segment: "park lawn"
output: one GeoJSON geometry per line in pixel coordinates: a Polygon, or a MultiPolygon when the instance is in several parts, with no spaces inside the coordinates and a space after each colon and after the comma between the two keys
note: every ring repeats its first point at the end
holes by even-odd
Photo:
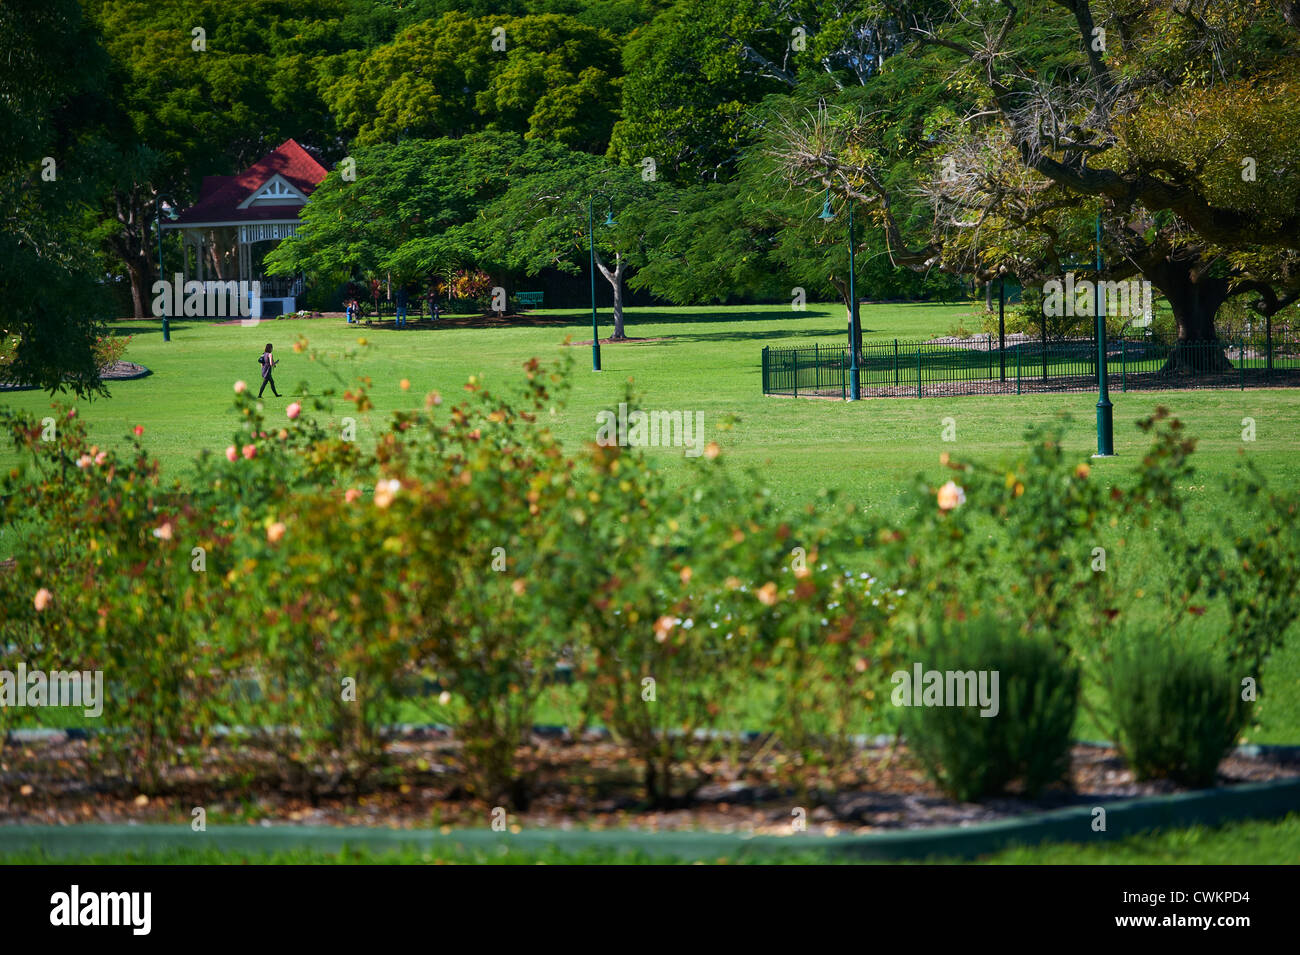
{"type": "MultiPolygon", "coordinates": [[[[706,441],[717,441],[726,459],[755,473],[788,511],[814,500],[820,488],[833,488],[865,509],[893,513],[919,474],[931,483],[951,474],[939,466],[939,453],[990,463],[1007,463],[1022,453],[1025,427],[1073,416],[1064,433],[1065,447],[1084,461],[1095,450],[1095,397],[1091,394],[868,399],[857,403],[764,397],[760,386],[760,354],[764,344],[838,344],[843,338],[843,306],[813,305],[793,312],[787,305],[629,309],[627,333],[648,340],[602,346],[603,373],[591,372],[590,347],[565,345],[566,338],[590,341],[589,313],[540,309],[534,316],[554,324],[498,328],[349,327],[341,318],[266,321],[254,327],[176,321],[169,344],[155,322],[117,322],[116,332],[134,336],[127,357],[152,369],[152,376],[137,381],[111,383],[112,397],[76,403],[94,442],[120,448],[136,424],[144,427],[145,445],[183,482],[201,448],[218,451],[239,438],[231,385],[240,378],[256,385],[257,357],[268,340],[281,358],[277,379],[285,398],[265,402],[274,411],[298,396],[313,414],[335,422],[356,409],[335,396],[323,412],[312,412],[310,396],[370,375],[375,410],[357,418],[359,441],[373,441],[396,409],[416,407],[435,388],[453,397],[471,374],[509,392],[529,357],[570,362],[551,423],[558,436],[573,449],[595,440],[598,411],[617,409],[629,378],[639,395],[638,408],[703,413],[706,441]],[[300,334],[328,357],[324,365],[310,361],[290,348],[300,334]],[[956,442],[942,441],[945,418],[956,424],[956,442]],[[346,351],[360,352],[353,362],[341,357],[346,351]]],[[[1198,442],[1198,475],[1187,491],[1187,512],[1193,525],[1218,534],[1223,518],[1213,488],[1245,455],[1280,487],[1300,479],[1295,436],[1300,433],[1300,392],[1282,389],[1114,393],[1116,457],[1093,462],[1095,480],[1127,482],[1147,443],[1133,425],[1162,404],[1183,420],[1198,442]],[[1243,442],[1243,418],[1255,419],[1256,441],[1243,442]]],[[[1292,691],[1268,693],[1261,702],[1261,728],[1247,736],[1251,742],[1300,742],[1300,641],[1291,639],[1264,672],[1265,686],[1292,691]]],[[[867,340],[919,339],[946,335],[959,323],[974,324],[971,305],[904,305],[863,306],[862,321],[867,340]]],[[[1140,584],[1143,568],[1169,564],[1160,540],[1152,534],[1130,541],[1129,571],[1140,584]]],[[[680,448],[651,448],[646,451],[681,480],[689,480],[693,461],[680,448]]],[[[49,411],[50,396],[38,392],[0,392],[0,403],[42,415],[49,411]]],[[[541,722],[567,722],[565,705],[538,713],[541,722]]],[[[1098,739],[1105,734],[1085,716],[1077,736],[1098,739]]],[[[434,701],[423,701],[411,715],[438,719],[434,701]]],[[[0,449],[0,467],[10,467],[17,460],[9,448],[0,449]]],[[[761,723],[762,701],[755,701],[753,717],[761,723]]]]}
{"type": "MultiPolygon", "coordinates": [[[[257,386],[257,356],[267,341],[275,342],[281,363],[276,375],[283,394],[300,398],[339,384],[328,371],[289,347],[300,333],[326,354],[337,356],[363,338],[369,343],[354,364],[334,357],[328,366],[346,379],[370,375],[375,410],[358,419],[358,440],[373,440],[395,409],[417,407],[431,388],[453,396],[473,374],[495,389],[510,390],[525,359],[570,360],[567,402],[558,406],[550,424],[571,447],[595,440],[597,411],[616,410],[629,377],[645,410],[703,412],[706,432],[737,465],[757,469],[779,499],[793,507],[808,501],[820,487],[834,487],[868,508],[893,506],[903,485],[920,473],[936,476],[940,451],[990,462],[1009,460],[1021,451],[1024,428],[1071,414],[1065,445],[1083,458],[1095,448],[1095,398],[1089,394],[869,399],[859,403],[764,397],[759,382],[760,350],[766,344],[839,343],[843,326],[841,306],[811,305],[801,313],[784,306],[631,309],[628,334],[656,340],[602,346],[603,373],[592,373],[589,346],[564,347],[564,339],[590,339],[588,317],[581,312],[539,311],[556,325],[503,328],[364,329],[335,318],[264,322],[255,327],[176,322],[171,343],[163,343],[156,323],[124,321],[115,330],[134,336],[127,356],[155,372],[143,380],[111,383],[112,397],[76,403],[96,442],[121,448],[133,426],[144,426],[146,445],[175,477],[186,478],[189,463],[202,448],[221,452],[238,433],[231,386],[239,378],[257,386]],[[941,441],[944,417],[956,421],[956,443],[941,441]],[[730,431],[717,428],[727,416],[739,419],[730,431]],[[402,378],[412,382],[409,393],[399,389],[402,378]]],[[[1162,403],[1180,416],[1200,443],[1200,463],[1208,478],[1225,472],[1242,448],[1271,476],[1287,483],[1300,475],[1294,440],[1300,429],[1300,393],[1279,389],[1114,394],[1117,458],[1097,463],[1102,479],[1130,472],[1145,444],[1132,425],[1162,403]],[[1257,441],[1242,443],[1244,417],[1256,419],[1257,441]]],[[[968,305],[864,305],[862,315],[866,339],[921,338],[945,334],[971,309],[968,305]]],[[[0,405],[47,414],[51,398],[42,392],[0,392],[0,405]]],[[[678,448],[650,449],[650,453],[688,480],[691,462],[678,448]]],[[[355,410],[336,396],[322,418],[335,421],[355,410]]],[[[14,452],[0,448],[0,467],[13,466],[14,452]]],[[[266,395],[269,409],[289,403],[266,395]]]]}
{"type": "MultiPolygon", "coordinates": [[[[1088,844],[1060,843],[1010,849],[973,861],[977,864],[1012,865],[1150,865],[1154,864],[1209,865],[1258,864],[1285,865],[1300,862],[1300,814],[1294,813],[1281,820],[1237,822],[1214,828],[1199,826],[1153,832],[1115,842],[1088,844]]],[[[453,846],[430,851],[410,849],[385,852],[346,849],[332,852],[305,849],[267,853],[202,849],[182,849],[137,853],[127,852],[69,858],[31,851],[0,856],[0,864],[206,864],[672,864],[683,860],[636,851],[589,847],[568,854],[555,849],[511,849],[504,839],[502,846],[490,848],[453,846]]],[[[757,855],[737,855],[708,861],[726,864],[811,864],[843,862],[811,849],[776,858],[757,855]]],[[[934,859],[932,863],[954,863],[962,860],[934,859]]]]}

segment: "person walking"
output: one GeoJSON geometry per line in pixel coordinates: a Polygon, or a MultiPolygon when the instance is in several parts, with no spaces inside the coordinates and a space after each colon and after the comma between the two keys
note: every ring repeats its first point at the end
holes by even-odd
{"type": "Polygon", "coordinates": [[[267,343],[264,351],[259,357],[259,362],[262,366],[262,384],[257,397],[262,398],[262,394],[269,383],[275,397],[280,397],[272,376],[273,368],[279,362],[272,357],[272,343],[267,343]]]}

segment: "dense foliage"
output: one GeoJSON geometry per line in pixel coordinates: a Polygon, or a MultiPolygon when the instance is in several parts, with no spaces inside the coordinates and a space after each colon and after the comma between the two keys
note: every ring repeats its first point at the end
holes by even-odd
{"type": "Polygon", "coordinates": [[[1271,689],[1258,676],[1300,608],[1291,582],[1300,568],[1296,493],[1271,490],[1247,468],[1225,488],[1225,500],[1264,502],[1263,523],[1218,545],[1193,536],[1182,520],[1177,488],[1191,480],[1191,444],[1165,415],[1146,423],[1154,441],[1131,488],[1104,490],[1048,429],[1031,433],[1024,460],[1005,472],[945,458],[953,479],[939,488],[918,481],[910,505],[893,518],[826,496],[794,514],[783,513],[755,477],[734,474],[713,443],[696,447],[691,482],[669,482],[649,451],[619,445],[562,448],[546,425],[563,374],[529,361],[518,394],[503,395],[473,379],[459,401],[430,392],[420,408],[374,422],[365,382],[311,399],[320,413],[343,401],[341,425],[327,427],[296,401],[275,421],[239,382],[234,395],[240,422],[224,455],[203,454],[191,489],[163,480],[138,433],[123,453],[91,446],[76,414],[61,408],[44,420],[7,412],[5,422],[25,462],[0,480],[6,550],[15,563],[0,574],[0,669],[102,670],[108,690],[94,749],[142,788],[166,787],[174,764],[209,751],[222,725],[232,779],[266,779],[306,792],[358,785],[390,763],[384,727],[396,721],[412,685],[432,686],[461,743],[455,767],[467,790],[483,800],[527,804],[535,762],[525,756],[540,697],[561,670],[573,674],[577,722],[606,726],[642,770],[647,798],[661,806],[756,765],[806,792],[844,778],[856,738],[874,729],[915,735],[920,756],[950,791],[972,798],[1018,781],[1033,791],[1059,778],[1061,747],[1072,731],[1076,681],[1088,688],[1142,692],[1093,713],[1145,772],[1201,781],[1271,689]],[[891,675],[916,666],[1002,671],[1002,699],[996,716],[900,710],[890,695],[891,675]],[[1133,684],[1125,641],[1170,632],[1197,644],[1205,670],[1173,665],[1150,692],[1133,684]],[[1143,527],[1176,542],[1186,561],[1144,570],[1160,587],[1133,588],[1126,539],[1143,527]],[[1179,741],[1219,711],[1234,716],[1187,767],[1150,747],[1179,741]],[[1154,720],[1168,729],[1157,741],[1141,729],[1154,720]],[[760,727],[766,734],[753,746],[741,734],[760,727]]]}

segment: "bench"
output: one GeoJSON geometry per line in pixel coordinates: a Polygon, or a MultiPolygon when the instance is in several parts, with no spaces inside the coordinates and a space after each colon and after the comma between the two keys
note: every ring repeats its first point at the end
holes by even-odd
{"type": "Polygon", "coordinates": [[[537,308],[541,306],[543,302],[543,291],[532,291],[530,292],[517,292],[515,297],[521,307],[525,306],[537,308]]]}

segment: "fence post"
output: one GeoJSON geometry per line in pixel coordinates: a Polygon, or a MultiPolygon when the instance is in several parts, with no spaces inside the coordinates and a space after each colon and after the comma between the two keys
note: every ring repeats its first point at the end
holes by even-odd
{"type": "Polygon", "coordinates": [[[922,381],[921,383],[922,367],[921,350],[918,344],[916,355],[917,357],[917,397],[922,398],[922,381]]]}
{"type": "Polygon", "coordinates": [[[841,396],[842,400],[847,400],[847,393],[846,388],[848,372],[846,366],[847,353],[841,352],[841,396]]]}
{"type": "Polygon", "coordinates": [[[1121,359],[1122,381],[1122,392],[1127,392],[1126,377],[1126,340],[1121,339],[1121,359]]]}
{"type": "Polygon", "coordinates": [[[1244,392],[1245,384],[1245,372],[1244,349],[1244,337],[1239,340],[1239,355],[1240,387],[1244,392]]]}
{"type": "Polygon", "coordinates": [[[1272,327],[1272,315],[1267,315],[1266,320],[1266,380],[1271,382],[1272,378],[1273,366],[1272,327]]]}
{"type": "Polygon", "coordinates": [[[1047,338],[1046,313],[1044,313],[1042,324],[1042,335],[1041,339],[1042,359],[1042,379],[1045,385],[1047,378],[1047,338]]]}
{"type": "Polygon", "coordinates": [[[899,387],[899,344],[897,338],[894,341],[894,369],[895,387],[899,387]]]}
{"type": "Polygon", "coordinates": [[[1016,394],[1021,395],[1021,346],[1019,343],[1016,347],[1016,394]]]}
{"type": "Polygon", "coordinates": [[[821,377],[820,373],[821,369],[819,347],[819,343],[815,343],[814,347],[815,351],[815,384],[814,388],[815,392],[820,393],[821,377]]]}
{"type": "Polygon", "coordinates": [[[796,348],[791,351],[793,363],[792,388],[792,396],[797,398],[798,394],[799,348],[796,348]]]}
{"type": "Polygon", "coordinates": [[[768,375],[769,369],[769,346],[764,346],[762,350],[762,361],[761,365],[762,385],[763,394],[769,394],[769,379],[768,375]]]}

